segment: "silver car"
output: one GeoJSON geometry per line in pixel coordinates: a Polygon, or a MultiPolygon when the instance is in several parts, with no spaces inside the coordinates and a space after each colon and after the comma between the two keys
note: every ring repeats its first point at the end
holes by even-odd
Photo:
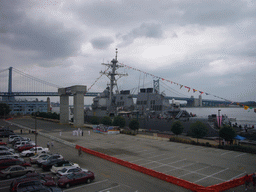
{"type": "Polygon", "coordinates": [[[10,179],[11,177],[15,177],[25,175],[25,174],[34,172],[36,170],[32,167],[25,167],[18,165],[13,165],[15,166],[11,166],[5,169],[0,171],[0,177],[3,178],[10,179]]]}
{"type": "Polygon", "coordinates": [[[83,169],[79,167],[71,166],[69,167],[67,167],[62,169],[58,171],[56,175],[58,176],[56,177],[60,177],[71,174],[75,172],[79,172],[81,171],[88,172],[88,171],[87,169],[83,169]]]}
{"type": "Polygon", "coordinates": [[[38,160],[49,157],[50,155],[51,157],[51,154],[45,153],[40,153],[32,157],[30,157],[30,163],[32,164],[37,163],[38,160]]]}

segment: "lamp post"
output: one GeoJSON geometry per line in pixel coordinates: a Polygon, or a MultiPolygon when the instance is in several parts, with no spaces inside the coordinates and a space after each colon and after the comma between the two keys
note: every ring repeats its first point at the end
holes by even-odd
{"type": "Polygon", "coordinates": [[[4,119],[5,121],[6,112],[6,108],[2,108],[4,109],[4,119]]]}
{"type": "Polygon", "coordinates": [[[220,112],[221,110],[219,108],[218,113],[218,118],[219,132],[219,146],[220,144],[220,129],[221,125],[220,112]]]}
{"type": "Polygon", "coordinates": [[[35,139],[36,151],[36,155],[37,153],[37,115],[39,115],[39,112],[35,112],[35,139]]]}

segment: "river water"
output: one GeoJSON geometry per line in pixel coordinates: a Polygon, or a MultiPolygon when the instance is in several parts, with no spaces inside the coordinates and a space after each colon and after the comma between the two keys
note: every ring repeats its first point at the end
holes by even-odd
{"type": "MultiPolygon", "coordinates": [[[[218,108],[208,108],[202,107],[200,108],[181,108],[188,111],[189,113],[192,112],[192,113],[197,115],[197,117],[202,118],[208,118],[208,115],[215,114],[216,114],[217,116],[219,108],[221,110],[220,113],[222,115],[226,115],[230,118],[236,118],[236,122],[238,125],[242,125],[244,127],[245,124],[252,126],[253,124],[256,129],[256,114],[254,111],[254,109],[250,109],[246,110],[243,108],[222,108],[224,107],[218,108]]],[[[53,107],[52,110],[54,112],[59,113],[59,107],[53,107]]],[[[233,125],[235,122],[232,122],[233,125]]]]}

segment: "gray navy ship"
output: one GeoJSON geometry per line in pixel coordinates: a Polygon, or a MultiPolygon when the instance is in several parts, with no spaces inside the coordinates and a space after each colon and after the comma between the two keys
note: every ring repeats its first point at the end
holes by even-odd
{"type": "Polygon", "coordinates": [[[118,91],[117,80],[124,76],[126,76],[129,74],[120,74],[117,70],[123,66],[118,63],[117,56],[118,52],[116,48],[116,55],[114,59],[108,64],[103,63],[101,64],[107,66],[107,70],[103,72],[101,71],[100,73],[107,76],[111,80],[108,84],[106,89],[100,94],[93,99],[93,103],[91,106],[91,110],[86,111],[86,117],[96,116],[98,117],[124,115],[123,116],[138,118],[138,117],[145,118],[178,119],[188,119],[191,115],[186,111],[180,109],[179,103],[174,100],[170,101],[166,98],[164,94],[159,92],[159,80],[153,80],[154,88],[140,88],[139,94],[131,94],[130,90],[124,90],[118,91]]]}

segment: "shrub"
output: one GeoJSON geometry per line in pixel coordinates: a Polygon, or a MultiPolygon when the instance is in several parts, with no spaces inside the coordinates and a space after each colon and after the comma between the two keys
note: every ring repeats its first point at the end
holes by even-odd
{"type": "Polygon", "coordinates": [[[93,116],[90,121],[92,123],[90,124],[98,125],[99,123],[100,122],[98,117],[94,116],[93,116]]]}
{"type": "Polygon", "coordinates": [[[107,116],[103,117],[103,119],[101,121],[102,124],[104,125],[108,125],[108,126],[112,125],[112,121],[110,117],[108,116],[107,116]]]}
{"type": "Polygon", "coordinates": [[[124,127],[126,122],[125,123],[125,119],[121,116],[117,116],[114,118],[113,125],[115,126],[119,126],[120,128],[124,127]]]}

